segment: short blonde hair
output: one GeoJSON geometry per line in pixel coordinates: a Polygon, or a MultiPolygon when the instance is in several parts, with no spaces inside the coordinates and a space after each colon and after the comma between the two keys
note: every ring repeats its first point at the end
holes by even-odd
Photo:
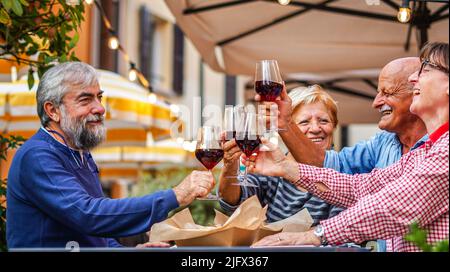
{"type": "Polygon", "coordinates": [[[311,104],[319,102],[323,103],[327,109],[334,127],[336,127],[338,123],[337,112],[337,102],[324,90],[318,85],[316,84],[311,86],[305,87],[298,87],[293,89],[289,92],[289,96],[292,101],[292,107],[293,111],[300,107],[304,105],[311,104]]]}

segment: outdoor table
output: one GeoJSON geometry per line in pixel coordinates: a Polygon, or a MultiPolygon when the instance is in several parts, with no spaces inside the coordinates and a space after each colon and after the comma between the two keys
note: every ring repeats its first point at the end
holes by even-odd
{"type": "MultiPolygon", "coordinates": [[[[224,252],[251,253],[282,252],[370,252],[370,250],[365,248],[351,247],[339,247],[327,246],[323,247],[307,246],[301,246],[297,247],[258,247],[254,248],[248,247],[181,247],[159,248],[135,248],[131,247],[119,248],[80,248],[79,252],[189,252],[197,253],[224,252]]],[[[60,248],[18,248],[14,249],[10,249],[9,252],[70,252],[72,249],[60,248]]]]}

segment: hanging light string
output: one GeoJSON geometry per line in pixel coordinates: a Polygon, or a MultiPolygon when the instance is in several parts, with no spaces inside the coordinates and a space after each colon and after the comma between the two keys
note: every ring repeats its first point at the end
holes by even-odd
{"type": "MultiPolygon", "coordinates": [[[[125,60],[129,64],[128,77],[129,81],[134,81],[138,80],[142,85],[150,91],[151,95],[155,95],[149,82],[138,68],[137,68],[135,63],[131,61],[128,54],[121,44],[117,35],[117,33],[112,26],[111,22],[107,17],[105,12],[101,4],[96,0],[85,0],[85,3],[90,5],[90,4],[94,3],[96,7],[99,11],[104,25],[110,34],[108,41],[108,47],[113,50],[117,50],[121,52],[125,60]]],[[[150,98],[153,100],[155,98],[150,98]]],[[[168,103],[167,101],[164,102],[168,103]]]]}
{"type": "MultiPolygon", "coordinates": [[[[136,66],[135,62],[131,61],[129,56],[125,49],[122,46],[119,40],[116,32],[113,28],[111,23],[107,17],[105,12],[101,4],[96,0],[84,0],[85,4],[91,5],[93,2],[99,11],[103,22],[105,26],[110,34],[108,41],[108,46],[113,50],[119,50],[122,54],[125,60],[125,61],[129,63],[128,79],[131,81],[136,81],[136,79],[146,88],[149,90],[148,101],[153,104],[158,101],[158,96],[154,93],[150,84],[143,74],[136,66]]],[[[175,118],[180,118],[180,114],[181,114],[179,106],[171,103],[165,99],[159,96],[159,101],[161,101],[171,108],[170,110],[175,118]]],[[[195,142],[184,141],[184,143],[190,143],[189,149],[184,148],[191,151],[191,152],[195,151],[195,142]]]]}

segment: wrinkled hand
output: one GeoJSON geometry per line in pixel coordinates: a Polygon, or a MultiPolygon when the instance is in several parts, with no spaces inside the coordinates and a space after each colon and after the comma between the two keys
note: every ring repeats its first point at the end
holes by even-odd
{"type": "Polygon", "coordinates": [[[320,246],[320,239],[313,234],[313,230],[305,232],[283,232],[273,235],[265,237],[252,245],[252,247],[276,246],[288,246],[305,245],[309,245],[320,246]]]}
{"type": "Polygon", "coordinates": [[[252,156],[249,158],[243,155],[243,164],[248,167],[248,173],[255,173],[268,176],[278,176],[283,177],[285,170],[286,166],[287,158],[283,153],[279,147],[265,139],[266,138],[261,138],[261,141],[264,146],[260,148],[259,152],[256,156],[252,156]]]}
{"type": "MultiPolygon", "coordinates": [[[[271,129],[270,125],[272,115],[271,114],[271,109],[273,114],[278,117],[278,127],[281,131],[287,128],[288,124],[292,122],[292,115],[293,111],[292,106],[292,101],[287,92],[286,87],[283,81],[283,87],[282,91],[277,99],[273,102],[265,101],[260,103],[265,106],[266,111],[265,115],[266,119],[266,125],[271,129]]],[[[261,101],[261,96],[257,93],[254,98],[257,102],[261,101]]]]}
{"type": "Polygon", "coordinates": [[[200,197],[204,197],[214,188],[215,184],[214,178],[212,174],[208,171],[193,171],[190,175],[185,178],[182,182],[173,189],[175,193],[178,202],[180,206],[184,206],[190,204],[195,198],[200,197]]]}
{"type": "Polygon", "coordinates": [[[233,139],[223,143],[224,159],[223,157],[224,167],[235,166],[237,165],[237,162],[242,154],[242,152],[236,143],[235,139],[233,139]]]}
{"type": "Polygon", "coordinates": [[[148,242],[143,244],[139,244],[135,247],[138,248],[166,248],[170,247],[170,244],[163,242],[148,242]]]}

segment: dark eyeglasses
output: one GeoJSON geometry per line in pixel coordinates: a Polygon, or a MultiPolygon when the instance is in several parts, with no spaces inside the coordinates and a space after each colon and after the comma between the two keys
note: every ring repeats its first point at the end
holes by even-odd
{"type": "Polygon", "coordinates": [[[418,75],[419,78],[425,66],[428,65],[432,67],[437,70],[441,71],[447,74],[447,75],[449,74],[449,70],[445,68],[433,63],[428,60],[424,60],[421,65],[418,75]]]}

